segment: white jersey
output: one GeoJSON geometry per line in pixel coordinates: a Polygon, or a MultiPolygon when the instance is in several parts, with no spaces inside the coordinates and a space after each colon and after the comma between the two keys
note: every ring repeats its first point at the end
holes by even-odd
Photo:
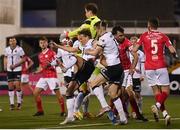
{"type": "Polygon", "coordinates": [[[17,45],[15,49],[12,50],[9,45],[6,49],[5,47],[5,55],[7,58],[7,71],[15,72],[20,71],[22,70],[22,66],[21,65],[12,70],[10,69],[10,65],[14,65],[18,63],[18,61],[19,63],[22,57],[22,56],[26,55],[25,54],[23,50],[20,46],[17,45]]]}
{"type": "Polygon", "coordinates": [[[99,43],[97,44],[103,48],[103,55],[105,56],[107,65],[110,66],[116,65],[120,63],[119,54],[118,46],[116,40],[115,41],[114,37],[111,32],[108,32],[104,34],[99,38],[99,43]]]}
{"type": "Polygon", "coordinates": [[[73,73],[72,68],[69,68],[64,74],[63,72],[63,76],[73,77],[72,76],[72,71],[73,73]]]}
{"type": "Polygon", "coordinates": [[[81,50],[82,50],[82,46],[79,40],[76,40],[73,44],[73,48],[77,48],[81,50]]]}
{"type": "MultiPolygon", "coordinates": [[[[137,51],[138,57],[138,61],[136,66],[135,69],[136,70],[133,75],[133,78],[140,78],[140,77],[145,75],[145,71],[144,66],[145,58],[144,53],[140,50],[137,51]]],[[[130,53],[130,59],[132,63],[133,57],[130,53]]]]}
{"type": "Polygon", "coordinates": [[[51,62],[52,67],[53,66],[57,65],[57,64],[56,60],[59,59],[61,59],[63,63],[63,66],[67,69],[71,68],[76,62],[77,60],[75,56],[73,56],[73,53],[70,53],[62,49],[58,48],[58,49],[57,53],[56,58],[55,60],[51,62]]]}
{"type": "Polygon", "coordinates": [[[76,48],[77,48],[82,51],[82,58],[86,60],[87,62],[89,59],[93,59],[96,57],[88,54],[86,54],[83,52],[87,49],[93,49],[93,43],[94,39],[90,39],[85,45],[82,45],[78,40],[74,42],[73,47],[76,48]]]}

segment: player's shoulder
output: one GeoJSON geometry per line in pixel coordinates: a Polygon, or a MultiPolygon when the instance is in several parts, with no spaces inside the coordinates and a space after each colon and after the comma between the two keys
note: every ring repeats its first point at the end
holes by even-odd
{"type": "Polygon", "coordinates": [[[125,38],[124,43],[128,45],[132,45],[132,42],[127,38],[125,38]]]}
{"type": "Polygon", "coordinates": [[[163,37],[169,37],[167,35],[161,32],[159,32],[159,36],[160,35],[163,37]]]}
{"type": "Polygon", "coordinates": [[[113,38],[113,34],[110,32],[106,32],[102,35],[101,35],[100,39],[102,39],[113,38]]]}
{"type": "Polygon", "coordinates": [[[48,49],[47,53],[50,54],[51,54],[55,55],[56,53],[54,50],[50,49],[48,49]]]}
{"type": "Polygon", "coordinates": [[[138,50],[137,53],[142,56],[144,55],[144,52],[140,50],[138,50]]]}
{"type": "Polygon", "coordinates": [[[23,48],[21,46],[17,45],[16,48],[18,50],[23,50],[23,48]]]}
{"type": "Polygon", "coordinates": [[[90,20],[92,23],[93,24],[97,23],[97,22],[101,21],[100,18],[99,18],[96,16],[92,16],[90,19],[90,20]]]}
{"type": "Polygon", "coordinates": [[[148,31],[144,32],[143,32],[141,36],[146,36],[150,34],[150,32],[148,31]]]}
{"type": "Polygon", "coordinates": [[[77,40],[72,44],[75,45],[79,45],[81,43],[79,42],[81,41],[77,40]]]}
{"type": "Polygon", "coordinates": [[[10,50],[10,46],[8,46],[4,49],[7,51],[10,50]]]}

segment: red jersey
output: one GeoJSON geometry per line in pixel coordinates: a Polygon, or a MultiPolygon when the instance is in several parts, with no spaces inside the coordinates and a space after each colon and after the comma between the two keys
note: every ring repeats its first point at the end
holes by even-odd
{"type": "Polygon", "coordinates": [[[55,59],[55,57],[56,53],[53,51],[49,49],[48,48],[45,52],[41,52],[38,56],[39,60],[39,63],[42,69],[42,72],[43,78],[57,78],[57,75],[55,67],[51,66],[47,67],[48,64],[54,59],[55,59]]]}
{"type": "Polygon", "coordinates": [[[24,56],[25,61],[22,65],[22,74],[29,74],[29,71],[28,67],[30,63],[31,59],[27,56],[24,56]]]}
{"type": "Polygon", "coordinates": [[[130,39],[129,41],[126,37],[124,41],[122,42],[124,43],[119,43],[118,47],[119,49],[119,54],[121,55],[119,55],[122,66],[124,70],[130,69],[131,63],[129,55],[130,47],[131,45],[132,47],[132,43],[130,41],[130,39]]]}
{"type": "Polygon", "coordinates": [[[156,30],[152,31],[146,32],[145,33],[141,35],[139,40],[137,44],[142,45],[143,45],[144,50],[146,58],[145,63],[145,69],[148,70],[152,70],[161,68],[165,68],[166,66],[166,62],[164,56],[164,50],[165,44],[167,47],[171,46],[171,43],[168,37],[164,34],[156,30]]]}

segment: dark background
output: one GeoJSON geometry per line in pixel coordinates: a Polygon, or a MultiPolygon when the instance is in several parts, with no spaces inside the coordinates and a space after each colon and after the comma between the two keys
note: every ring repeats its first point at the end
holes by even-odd
{"type": "MultiPolygon", "coordinates": [[[[145,21],[150,17],[157,17],[166,24],[166,26],[177,26],[176,19],[177,21],[176,15],[180,15],[180,4],[179,0],[23,0],[22,5],[22,12],[23,16],[22,21],[22,26],[43,27],[43,26],[52,27],[60,27],[71,26],[71,21],[73,20],[82,21],[85,19],[84,12],[84,5],[89,2],[93,2],[97,4],[99,8],[99,12],[98,15],[101,19],[105,19],[109,21],[116,20],[116,21],[121,20],[132,20],[145,21]],[[37,22],[38,20],[41,22],[37,22]]],[[[165,26],[164,24],[162,25],[165,26]]]]}

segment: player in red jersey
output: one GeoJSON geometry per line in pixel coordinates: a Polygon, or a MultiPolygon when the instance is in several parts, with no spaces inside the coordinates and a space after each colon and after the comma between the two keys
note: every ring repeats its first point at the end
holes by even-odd
{"type": "MultiPolygon", "coordinates": [[[[22,71],[21,75],[22,73],[21,78],[21,87],[22,91],[25,86],[27,86],[31,91],[32,92],[33,92],[33,88],[32,90],[31,86],[29,86],[29,75],[30,71],[29,70],[33,65],[34,63],[31,59],[31,58],[26,55],[25,55],[22,62],[23,62],[22,67],[22,71]]],[[[22,97],[23,99],[23,96],[22,97]]]]}
{"type": "Polygon", "coordinates": [[[158,110],[161,110],[164,118],[165,118],[165,124],[168,125],[170,124],[170,116],[166,111],[164,103],[168,96],[170,91],[169,88],[169,77],[168,73],[164,56],[164,47],[166,46],[172,54],[176,55],[176,51],[174,47],[172,45],[168,37],[164,34],[158,31],[157,29],[159,25],[159,22],[157,18],[151,18],[150,20],[149,18],[147,25],[149,30],[141,35],[139,40],[133,50],[134,51],[136,52],[141,45],[143,45],[146,60],[145,61],[145,66],[146,74],[148,81],[149,86],[151,86],[154,94],[155,96],[156,104],[151,107],[154,115],[155,120],[158,121],[159,117],[158,110]]]}
{"type": "MultiPolygon", "coordinates": [[[[140,111],[141,114],[142,112],[142,105],[143,99],[141,95],[141,83],[144,79],[145,73],[144,65],[145,59],[144,53],[139,49],[137,52],[138,56],[138,61],[136,66],[135,71],[133,75],[133,89],[135,93],[136,100],[140,111]]],[[[133,46],[136,45],[137,41],[138,41],[138,37],[134,36],[133,35],[130,39],[130,40],[133,44],[133,46]]],[[[136,118],[136,114],[132,108],[132,112],[131,114],[133,118],[136,118]]],[[[133,60],[133,58],[130,54],[130,58],[132,62],[133,60]]]]}
{"type": "Polygon", "coordinates": [[[42,106],[42,102],[40,96],[40,95],[42,91],[47,89],[48,85],[50,89],[54,91],[57,97],[59,103],[61,107],[61,116],[62,114],[63,116],[62,112],[63,114],[65,112],[64,99],[59,90],[59,82],[57,78],[57,75],[55,67],[49,65],[50,62],[55,59],[55,52],[48,48],[48,41],[46,37],[42,37],[39,41],[39,45],[42,50],[38,57],[39,59],[39,69],[34,73],[42,73],[42,77],[41,77],[36,85],[36,87],[33,93],[34,93],[36,103],[38,111],[32,116],[40,116],[44,115],[43,107],[42,106]]]}
{"type": "MultiPolygon", "coordinates": [[[[148,121],[139,111],[139,109],[136,101],[135,96],[133,89],[132,76],[134,72],[138,59],[138,56],[136,52],[135,53],[131,51],[132,49],[132,43],[125,37],[124,30],[121,26],[116,26],[112,28],[112,33],[117,41],[119,45],[118,44],[119,52],[120,55],[119,55],[121,62],[122,65],[124,70],[124,77],[122,85],[125,89],[124,88],[124,92],[128,94],[130,103],[132,107],[135,111],[137,116],[136,120],[148,121]],[[130,57],[130,52],[134,58],[133,62],[131,64],[130,57]]],[[[122,99],[126,100],[123,94],[122,99]]],[[[125,112],[126,111],[125,109],[125,105],[124,108],[125,112]]]]}

